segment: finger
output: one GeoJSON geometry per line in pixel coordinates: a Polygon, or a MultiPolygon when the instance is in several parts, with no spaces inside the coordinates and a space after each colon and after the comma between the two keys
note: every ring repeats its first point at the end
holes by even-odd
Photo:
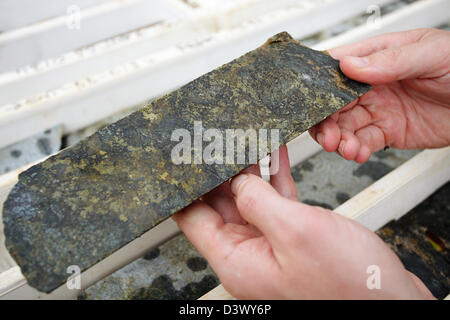
{"type": "Polygon", "coordinates": [[[271,165],[277,165],[276,173],[270,176],[270,182],[274,189],[282,196],[288,199],[293,200],[298,200],[297,191],[294,180],[291,175],[288,152],[285,145],[280,148],[271,154],[271,165]]]}
{"type": "Polygon", "coordinates": [[[241,216],[238,211],[233,197],[231,193],[230,181],[226,181],[221,185],[213,190],[203,197],[205,202],[215,210],[221,215],[225,223],[248,224],[241,216]]]}
{"type": "Polygon", "coordinates": [[[356,105],[355,107],[351,109],[344,112],[340,113],[339,118],[337,124],[340,128],[344,128],[353,133],[357,130],[361,128],[365,127],[371,123],[372,117],[368,110],[364,108],[360,105],[356,105]]]}
{"type": "Polygon", "coordinates": [[[358,138],[351,132],[345,129],[341,129],[341,140],[339,144],[338,151],[338,152],[341,156],[347,160],[354,160],[358,154],[360,149],[360,142],[358,138]]]}
{"type": "MultiPolygon", "coordinates": [[[[281,252],[286,251],[286,243],[299,231],[293,232],[292,223],[294,217],[293,213],[301,207],[308,207],[298,202],[292,201],[281,196],[271,185],[260,178],[253,175],[241,174],[232,180],[231,187],[237,206],[242,217],[261,231],[275,249],[281,252]]],[[[296,219],[301,219],[302,215],[295,215],[296,219]]]]}
{"type": "Polygon", "coordinates": [[[330,116],[330,118],[334,119],[336,121],[338,120],[340,113],[344,112],[352,108],[358,104],[360,98],[357,98],[345,106],[337,112],[330,116]]]}
{"type": "MultiPolygon", "coordinates": [[[[249,223],[243,219],[238,210],[235,203],[233,195],[231,193],[230,183],[231,182],[227,181],[207,194],[203,198],[208,205],[209,205],[221,215],[225,223],[231,223],[245,225],[249,223]]],[[[259,163],[246,168],[243,172],[255,175],[261,177],[259,163]]]]}
{"type": "Polygon", "coordinates": [[[226,224],[220,215],[215,210],[205,203],[200,201],[197,201],[174,215],[173,218],[186,236],[191,242],[208,261],[215,270],[220,274],[223,262],[239,243],[245,240],[260,235],[255,235],[254,230],[246,226],[234,224],[226,224]]]}
{"type": "MultiPolygon", "coordinates": [[[[224,222],[220,215],[208,205],[201,201],[197,201],[174,215],[173,218],[180,228],[191,242],[203,255],[207,255],[207,259],[214,260],[219,257],[213,256],[220,250],[212,250],[213,243],[223,226],[224,222]]],[[[222,247],[223,244],[218,244],[218,249],[222,247]]]]}
{"type": "Polygon", "coordinates": [[[385,49],[399,47],[416,42],[422,38],[430,29],[417,29],[404,32],[398,32],[379,35],[360,41],[328,50],[328,51],[333,58],[340,60],[346,56],[363,57],[385,49]]]}
{"type": "Polygon", "coordinates": [[[337,112],[328,117],[320,123],[309,129],[309,132],[312,138],[321,145],[325,150],[329,152],[333,152],[337,150],[340,141],[341,135],[340,130],[338,125],[336,124],[340,116],[340,114],[348,110],[350,110],[359,102],[359,98],[353,101],[337,112]]]}
{"type": "Polygon", "coordinates": [[[382,149],[385,147],[386,143],[384,134],[382,130],[376,126],[370,125],[366,127],[359,130],[355,132],[355,136],[359,139],[361,145],[360,150],[357,156],[356,155],[355,161],[359,163],[363,163],[367,161],[370,157],[372,153],[382,149]]]}
{"type": "Polygon", "coordinates": [[[327,118],[320,123],[313,132],[312,136],[326,151],[331,152],[336,151],[341,138],[341,133],[339,127],[336,122],[336,121],[330,118],[327,118]]]}
{"type": "Polygon", "coordinates": [[[261,177],[261,173],[259,164],[255,164],[249,167],[242,171],[245,173],[247,173],[255,175],[259,177],[261,177]]]}
{"type": "Polygon", "coordinates": [[[399,47],[386,49],[372,54],[365,57],[357,57],[347,56],[342,59],[340,63],[341,70],[349,77],[356,80],[376,85],[389,83],[394,81],[417,78],[427,78],[438,77],[447,72],[442,66],[442,64],[446,57],[441,50],[437,50],[436,44],[433,46],[420,43],[415,43],[399,47]]]}

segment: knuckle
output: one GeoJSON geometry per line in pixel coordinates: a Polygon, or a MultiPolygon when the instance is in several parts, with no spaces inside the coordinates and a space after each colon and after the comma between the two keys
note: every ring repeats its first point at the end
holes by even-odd
{"type": "Polygon", "coordinates": [[[266,183],[256,176],[250,175],[250,177],[241,183],[239,187],[237,200],[237,204],[240,210],[244,210],[248,212],[252,212],[256,210],[258,206],[258,201],[260,197],[262,187],[265,187],[261,184],[266,183]]]}
{"type": "Polygon", "coordinates": [[[248,211],[254,211],[256,208],[257,203],[257,199],[254,192],[252,192],[251,187],[251,183],[247,183],[241,187],[242,189],[238,197],[238,206],[239,206],[241,210],[248,211]]]}
{"type": "Polygon", "coordinates": [[[400,48],[393,48],[395,49],[391,49],[385,50],[380,53],[384,60],[389,62],[393,62],[393,63],[399,60],[401,56],[402,52],[402,49],[400,48]]]}

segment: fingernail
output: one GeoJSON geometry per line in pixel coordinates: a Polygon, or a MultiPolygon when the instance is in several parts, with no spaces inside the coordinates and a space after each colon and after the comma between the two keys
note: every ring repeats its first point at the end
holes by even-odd
{"type": "Polygon", "coordinates": [[[324,138],[322,133],[318,133],[316,137],[317,140],[320,145],[323,145],[323,140],[324,138]]]}
{"type": "Polygon", "coordinates": [[[368,58],[364,57],[353,57],[349,56],[345,58],[349,62],[354,66],[357,68],[364,68],[368,66],[369,66],[370,62],[368,58]]]}
{"type": "Polygon", "coordinates": [[[248,175],[246,174],[241,174],[236,177],[232,179],[231,187],[231,191],[234,196],[236,197],[239,186],[242,182],[248,178],[248,175]]]}
{"type": "Polygon", "coordinates": [[[341,155],[344,156],[345,145],[345,141],[342,140],[339,145],[338,150],[341,155]]]}

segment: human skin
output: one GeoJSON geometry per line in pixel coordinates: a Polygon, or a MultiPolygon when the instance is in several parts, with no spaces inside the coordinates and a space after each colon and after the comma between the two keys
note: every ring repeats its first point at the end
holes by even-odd
{"type": "Polygon", "coordinates": [[[350,78],[373,85],[373,89],[338,112],[329,117],[310,130],[311,136],[329,152],[336,151],[345,159],[363,163],[367,161],[372,153],[386,146],[403,149],[415,149],[443,147],[450,144],[450,32],[433,29],[418,29],[405,32],[382,35],[353,44],[329,50],[333,57],[340,60],[340,69],[350,78]]]}
{"type": "MultiPolygon", "coordinates": [[[[258,166],[252,166],[242,174],[223,184],[174,216],[175,221],[193,244],[208,261],[227,290],[234,296],[241,299],[433,299],[432,294],[417,277],[405,269],[398,257],[376,234],[359,224],[324,208],[306,205],[298,201],[296,188],[290,172],[287,150],[285,145],[278,150],[279,170],[266,182],[260,177],[258,166]],[[377,265],[380,271],[381,289],[369,289],[366,283],[369,276],[367,267],[377,265]]],[[[373,84],[373,89],[311,130],[311,134],[328,151],[338,151],[345,159],[366,162],[371,153],[387,145],[399,148],[443,147],[450,144],[450,76],[450,33],[429,29],[423,29],[375,37],[352,45],[330,50],[331,55],[341,60],[341,69],[348,77],[373,84]],[[362,57],[363,61],[358,64],[356,57],[362,57]]]]}

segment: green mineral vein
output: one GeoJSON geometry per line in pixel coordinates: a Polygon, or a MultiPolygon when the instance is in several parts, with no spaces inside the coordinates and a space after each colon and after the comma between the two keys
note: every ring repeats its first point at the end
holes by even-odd
{"type": "Polygon", "coordinates": [[[106,127],[75,145],[24,172],[4,203],[3,218],[5,228],[6,246],[21,269],[29,284],[40,291],[50,292],[62,284],[70,275],[67,271],[68,266],[77,265],[84,271],[220,184],[237,174],[249,165],[248,161],[243,164],[175,164],[171,159],[171,150],[180,142],[170,140],[175,129],[183,128],[193,133],[195,121],[201,121],[204,128],[233,129],[279,129],[280,143],[284,144],[369,90],[370,86],[346,78],[339,70],[339,63],[327,54],[306,48],[285,33],[280,33],[267,41],[264,45],[221,67],[206,74],[123,119],[106,127]]]}

